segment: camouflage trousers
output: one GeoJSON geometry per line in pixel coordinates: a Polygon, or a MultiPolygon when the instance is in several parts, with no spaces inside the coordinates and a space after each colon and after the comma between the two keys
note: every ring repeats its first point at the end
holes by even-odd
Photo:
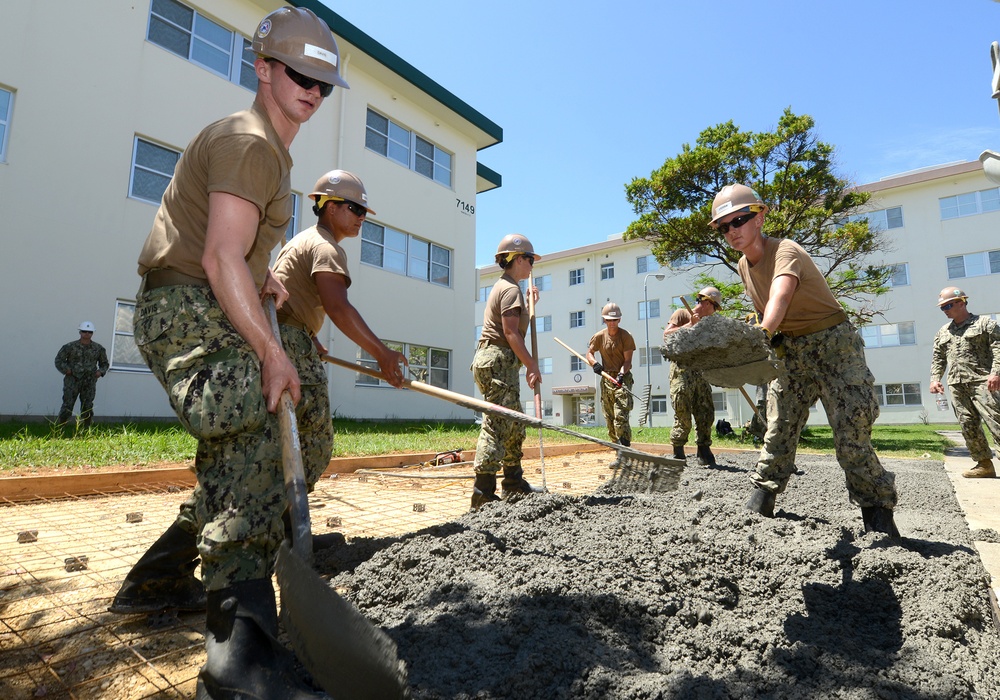
{"type": "Polygon", "coordinates": [[[711,386],[699,371],[677,369],[670,374],[670,397],[674,415],[674,420],[670,435],[671,445],[682,446],[686,444],[692,427],[692,415],[696,429],[696,445],[708,447],[712,444],[711,432],[715,418],[715,411],[711,386]]]}
{"type": "Polygon", "coordinates": [[[616,387],[608,380],[602,377],[601,386],[601,401],[603,413],[608,430],[610,442],[617,442],[623,438],[631,442],[630,413],[633,407],[633,398],[630,392],[635,383],[631,372],[624,374],[621,388],[616,387]]]}
{"type": "Polygon", "coordinates": [[[775,493],[783,492],[792,473],[799,436],[808,419],[810,407],[818,400],[822,400],[833,434],[837,459],[844,472],[851,503],[860,507],[876,506],[894,508],[897,498],[893,475],[883,468],[872,446],[871,428],[879,413],[873,377],[865,361],[863,341],[850,323],[844,322],[829,329],[804,336],[784,339],[780,349],[784,364],[779,376],[769,384],[767,402],[768,427],[755,472],[749,475],[754,484],[775,493]]]}
{"type": "MultiPolygon", "coordinates": [[[[202,562],[202,578],[208,590],[219,590],[238,582],[271,577],[276,550],[284,535],[281,516],[287,504],[283,479],[278,418],[267,411],[262,392],[259,359],[228,320],[208,287],[174,286],[148,291],[137,302],[134,321],[135,341],[151,370],[166,390],[171,405],[183,426],[198,440],[194,469],[199,483],[181,509],[175,524],[189,532],[198,533],[198,547],[202,562]]],[[[296,406],[305,462],[313,482],[328,462],[332,441],[327,390],[321,365],[303,381],[303,400],[296,406]],[[305,385],[305,381],[315,381],[323,374],[321,383],[305,385]]],[[[298,366],[310,366],[304,359],[316,351],[300,337],[288,334],[289,353],[298,366]]]]}
{"type": "MultiPolygon", "coordinates": [[[[471,368],[477,386],[485,401],[518,411],[522,410],[519,397],[520,381],[519,373],[520,363],[512,350],[492,345],[486,345],[477,349],[471,368]]],[[[483,412],[481,430],[478,438],[474,463],[474,473],[496,475],[501,469],[508,470],[520,466],[523,453],[522,447],[526,432],[524,424],[483,412]]]]}
{"type": "Polygon", "coordinates": [[[955,414],[960,423],[962,434],[972,459],[977,462],[991,459],[992,454],[981,424],[986,423],[996,442],[1000,445],[1000,402],[997,395],[988,391],[985,382],[961,383],[950,384],[955,414]]]}
{"type": "Polygon", "coordinates": [[[97,377],[93,376],[86,378],[80,378],[73,375],[64,375],[63,386],[62,405],[57,420],[58,425],[66,424],[73,415],[73,409],[78,397],[80,401],[80,419],[85,425],[89,425],[92,419],[94,402],[96,394],[97,377]]]}

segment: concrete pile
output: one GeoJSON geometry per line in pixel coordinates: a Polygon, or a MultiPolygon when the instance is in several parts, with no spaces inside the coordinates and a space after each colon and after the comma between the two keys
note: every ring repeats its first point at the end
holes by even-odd
{"type": "Polygon", "coordinates": [[[683,368],[701,370],[709,383],[715,386],[731,388],[765,384],[778,376],[778,363],[770,359],[765,337],[760,330],[742,321],[731,319],[717,313],[701,320],[691,328],[678,331],[667,336],[661,350],[663,357],[683,368]]]}

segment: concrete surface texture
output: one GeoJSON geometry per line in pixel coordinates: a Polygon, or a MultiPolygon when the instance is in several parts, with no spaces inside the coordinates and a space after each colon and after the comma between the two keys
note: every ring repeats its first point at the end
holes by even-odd
{"type": "Polygon", "coordinates": [[[398,538],[360,539],[317,556],[317,569],[397,642],[415,698],[828,698],[971,699],[1000,697],[1000,643],[988,595],[989,581],[946,470],[937,461],[885,460],[901,491],[895,519],[904,539],[898,546],[879,534],[864,534],[859,509],[849,503],[842,471],[833,457],[798,455],[800,472],[778,498],[775,519],[766,519],[744,510],[755,453],[724,453],[713,470],[689,463],[677,491],[645,495],[610,494],[599,489],[592,495],[539,494],[514,503],[492,504],[448,523],[398,538]]]}
{"type": "Polygon", "coordinates": [[[776,366],[770,361],[768,347],[760,330],[744,322],[713,314],[688,329],[684,329],[666,336],[661,352],[666,359],[676,363],[679,367],[706,371],[706,377],[713,385],[727,387],[764,384],[777,376],[776,366]]]}

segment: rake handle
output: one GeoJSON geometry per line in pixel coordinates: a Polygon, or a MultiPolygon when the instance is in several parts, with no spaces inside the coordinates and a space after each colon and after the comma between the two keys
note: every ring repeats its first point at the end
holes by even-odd
{"type": "MultiPolygon", "coordinates": [[[[588,359],[557,338],[553,339],[577,357],[592,367],[594,366],[588,359]]],[[[618,388],[625,388],[624,384],[619,382],[607,372],[602,371],[601,376],[606,379],[618,388]]],[[[641,398],[626,388],[626,390],[635,398],[641,401],[641,398]]]]}
{"type": "MultiPolygon", "coordinates": [[[[629,449],[617,444],[613,443],[560,426],[548,424],[540,419],[512,409],[413,380],[403,379],[403,385],[409,389],[447,401],[477,411],[489,413],[520,423],[569,435],[620,451],[629,449]]],[[[328,355],[322,355],[321,360],[377,378],[382,378],[381,373],[360,365],[328,355]]]]}

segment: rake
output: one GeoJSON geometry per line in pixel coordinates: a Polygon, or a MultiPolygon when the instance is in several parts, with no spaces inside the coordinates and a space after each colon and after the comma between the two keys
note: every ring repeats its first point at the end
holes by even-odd
{"type": "MultiPolygon", "coordinates": [[[[655,455],[637,450],[571,430],[565,427],[546,423],[540,419],[512,409],[413,380],[405,379],[403,383],[409,389],[453,403],[475,411],[483,412],[530,426],[551,430],[601,445],[616,452],[616,458],[610,466],[614,474],[607,488],[616,492],[639,492],[646,493],[676,490],[686,461],[662,455],[655,455]]],[[[382,372],[328,355],[321,355],[323,361],[373,377],[383,379],[382,372]]]]}

